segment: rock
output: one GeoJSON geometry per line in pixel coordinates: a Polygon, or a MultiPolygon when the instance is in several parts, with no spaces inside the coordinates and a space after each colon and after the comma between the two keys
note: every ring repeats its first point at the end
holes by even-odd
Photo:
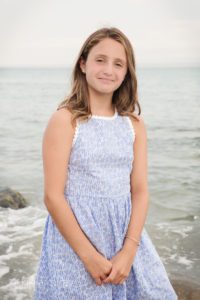
{"type": "Polygon", "coordinates": [[[0,190],[0,207],[16,209],[23,208],[29,205],[26,199],[20,193],[9,188],[5,188],[5,189],[0,190]]]}
{"type": "Polygon", "coordinates": [[[194,284],[190,282],[176,280],[171,282],[178,296],[178,300],[199,300],[200,298],[200,287],[195,284],[194,284]]]}

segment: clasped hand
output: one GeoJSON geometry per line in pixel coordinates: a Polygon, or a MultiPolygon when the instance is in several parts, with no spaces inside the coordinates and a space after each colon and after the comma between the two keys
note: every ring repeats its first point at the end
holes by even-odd
{"type": "Polygon", "coordinates": [[[127,244],[109,260],[103,254],[98,251],[92,249],[92,251],[88,252],[86,256],[82,256],[82,260],[85,266],[85,267],[92,277],[97,285],[109,283],[118,284],[122,284],[128,276],[131,269],[136,252],[137,249],[131,244],[127,244]]]}
{"type": "Polygon", "coordinates": [[[106,278],[101,280],[101,283],[106,283],[121,284],[126,280],[129,275],[134,258],[135,255],[131,255],[122,249],[114,256],[110,259],[112,266],[111,272],[109,274],[106,278]]]}

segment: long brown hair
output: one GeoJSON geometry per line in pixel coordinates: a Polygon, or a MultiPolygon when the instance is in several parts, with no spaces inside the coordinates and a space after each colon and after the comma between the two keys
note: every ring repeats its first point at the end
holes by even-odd
{"type": "Polygon", "coordinates": [[[86,61],[89,53],[93,46],[97,45],[101,41],[106,38],[110,38],[122,44],[124,47],[127,59],[127,72],[125,78],[119,88],[113,92],[112,102],[117,110],[119,115],[126,115],[138,120],[140,120],[134,112],[137,106],[139,116],[141,113],[141,108],[138,100],[137,85],[137,81],[135,67],[135,59],[133,49],[131,44],[127,37],[118,29],[114,27],[109,28],[105,27],[98,30],[92,33],[87,39],[83,45],[80,51],[72,73],[71,84],[71,92],[67,98],[62,101],[58,106],[57,110],[65,106],[72,114],[72,123],[78,118],[80,120],[87,120],[91,115],[87,82],[85,76],[82,72],[80,66],[80,60],[82,59],[86,61]]]}

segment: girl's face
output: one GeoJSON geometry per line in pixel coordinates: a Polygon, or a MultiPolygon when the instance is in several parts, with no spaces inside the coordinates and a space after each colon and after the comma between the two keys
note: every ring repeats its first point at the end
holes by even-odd
{"type": "Polygon", "coordinates": [[[82,72],[86,74],[86,79],[88,84],[89,92],[92,88],[93,91],[104,94],[112,94],[120,86],[124,79],[127,72],[127,63],[125,50],[123,45],[113,39],[109,38],[105,38],[92,48],[89,53],[86,62],[81,59],[80,65],[82,72]]]}

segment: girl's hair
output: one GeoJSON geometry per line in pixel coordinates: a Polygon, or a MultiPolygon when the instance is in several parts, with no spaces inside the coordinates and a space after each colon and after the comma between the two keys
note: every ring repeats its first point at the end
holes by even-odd
{"type": "Polygon", "coordinates": [[[114,27],[109,28],[105,27],[98,30],[92,33],[87,39],[83,45],[80,51],[72,74],[71,83],[71,92],[69,96],[59,104],[57,110],[65,106],[72,114],[72,123],[78,118],[80,120],[87,120],[91,116],[91,112],[89,100],[89,96],[87,83],[85,75],[82,71],[80,67],[80,61],[82,58],[85,62],[91,49],[101,41],[106,38],[110,38],[120,43],[124,46],[125,51],[127,60],[127,72],[125,77],[122,83],[118,89],[114,91],[112,101],[113,104],[116,108],[120,116],[121,115],[126,115],[131,117],[137,120],[139,120],[138,116],[134,113],[137,106],[139,109],[138,115],[141,115],[141,108],[138,100],[137,85],[137,81],[135,67],[135,61],[133,49],[131,44],[127,37],[118,29],[114,27]]]}

